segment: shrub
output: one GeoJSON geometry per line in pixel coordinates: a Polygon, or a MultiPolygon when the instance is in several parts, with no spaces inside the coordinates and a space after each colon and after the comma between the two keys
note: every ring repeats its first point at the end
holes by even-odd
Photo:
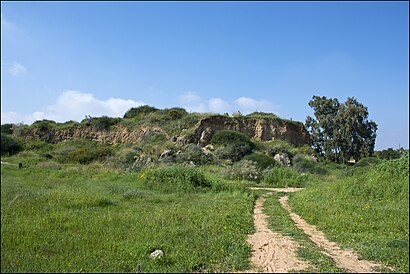
{"type": "Polygon", "coordinates": [[[158,111],[159,109],[147,105],[143,105],[138,107],[129,109],[124,115],[123,118],[133,118],[140,117],[144,116],[149,113],[158,111]]]}
{"type": "Polygon", "coordinates": [[[383,160],[372,168],[362,170],[362,172],[357,172],[352,176],[345,179],[346,184],[345,195],[348,196],[359,196],[367,199],[380,200],[395,200],[404,199],[408,204],[409,194],[409,157],[402,157],[398,159],[388,160],[383,160]]]}
{"type": "Polygon", "coordinates": [[[230,179],[239,180],[245,179],[243,180],[248,180],[259,181],[262,177],[262,171],[257,167],[257,163],[249,160],[246,160],[242,159],[242,160],[238,162],[227,168],[224,175],[230,179]]]}
{"type": "Polygon", "coordinates": [[[243,160],[247,160],[255,162],[260,169],[265,169],[277,165],[277,163],[272,157],[265,154],[257,153],[252,153],[254,154],[247,155],[241,159],[243,160]]]}
{"type": "Polygon", "coordinates": [[[213,135],[211,139],[211,144],[219,146],[215,151],[215,153],[219,158],[223,159],[227,159],[231,160],[235,162],[238,161],[251,152],[255,145],[250,141],[249,137],[242,133],[234,131],[228,130],[220,130],[213,135]]]}
{"type": "Polygon", "coordinates": [[[132,152],[128,152],[125,156],[125,158],[124,163],[127,164],[133,164],[135,161],[135,157],[139,155],[139,153],[134,151],[130,151],[132,152]]]}
{"type": "Polygon", "coordinates": [[[112,150],[109,146],[93,145],[89,145],[89,146],[77,148],[75,147],[67,147],[62,150],[59,155],[58,160],[63,163],[71,162],[83,164],[88,164],[96,160],[102,160],[107,156],[112,154],[112,150]]]}
{"type": "Polygon", "coordinates": [[[167,109],[165,109],[165,111],[171,119],[171,120],[175,120],[179,119],[188,114],[186,110],[184,108],[180,108],[176,107],[175,108],[167,109]]]}
{"type": "Polygon", "coordinates": [[[266,172],[263,178],[263,181],[275,187],[299,187],[303,186],[303,184],[299,175],[291,168],[277,167],[273,167],[266,172]]]}
{"type": "Polygon", "coordinates": [[[4,134],[1,134],[1,144],[0,148],[1,152],[1,155],[12,155],[16,153],[17,153],[23,149],[22,145],[16,140],[12,137],[4,134]]]}
{"type": "Polygon", "coordinates": [[[291,151],[296,149],[295,147],[286,141],[282,140],[275,140],[266,142],[268,148],[267,150],[269,155],[273,156],[276,154],[283,153],[289,155],[293,155],[291,152],[291,151]]]}
{"type": "Polygon", "coordinates": [[[375,152],[375,156],[381,159],[395,159],[400,158],[401,154],[402,153],[398,150],[393,150],[393,148],[389,148],[381,151],[377,151],[375,152]]]}
{"type": "Polygon", "coordinates": [[[171,166],[169,167],[163,167],[151,169],[146,170],[140,174],[140,178],[144,180],[147,185],[150,189],[156,189],[167,192],[190,191],[197,189],[210,188],[211,184],[200,171],[195,169],[191,167],[177,166],[171,166]]]}
{"type": "Polygon", "coordinates": [[[318,163],[311,160],[307,159],[301,155],[296,155],[293,159],[293,167],[296,171],[300,173],[304,173],[308,172],[314,174],[316,174],[325,175],[329,173],[325,168],[318,166],[318,163]]]}
{"type": "Polygon", "coordinates": [[[206,155],[200,147],[194,144],[187,144],[183,151],[177,154],[175,158],[175,162],[180,163],[188,163],[192,161],[195,165],[204,165],[212,163],[213,159],[213,158],[210,154],[206,155]]]}
{"type": "Polygon", "coordinates": [[[359,168],[363,167],[374,166],[378,164],[381,160],[375,157],[367,157],[359,160],[354,166],[354,168],[359,168]]]}
{"type": "Polygon", "coordinates": [[[140,142],[143,144],[154,144],[158,143],[162,144],[166,142],[168,140],[164,133],[160,132],[153,132],[149,131],[151,132],[146,132],[141,138],[140,142]]]}
{"type": "Polygon", "coordinates": [[[213,134],[213,135],[211,139],[211,144],[216,145],[221,145],[242,144],[247,144],[251,145],[252,144],[250,141],[249,137],[244,134],[240,132],[229,130],[220,130],[213,134]]]}
{"type": "Polygon", "coordinates": [[[246,116],[246,117],[255,118],[275,118],[275,119],[279,118],[278,116],[272,113],[262,112],[253,112],[247,115],[246,116]]]}
{"type": "Polygon", "coordinates": [[[1,127],[1,133],[10,134],[14,133],[13,132],[13,128],[14,124],[13,124],[7,123],[9,124],[2,124],[1,127]]]}
{"type": "Polygon", "coordinates": [[[116,124],[119,123],[120,119],[118,118],[112,118],[107,116],[103,116],[101,117],[92,117],[91,120],[91,124],[94,129],[102,131],[105,130],[109,130],[111,126],[116,124]]]}
{"type": "Polygon", "coordinates": [[[39,130],[44,131],[51,130],[55,128],[56,124],[56,122],[55,121],[43,119],[44,120],[38,120],[33,123],[32,123],[31,127],[32,126],[39,129],[39,130]]]}

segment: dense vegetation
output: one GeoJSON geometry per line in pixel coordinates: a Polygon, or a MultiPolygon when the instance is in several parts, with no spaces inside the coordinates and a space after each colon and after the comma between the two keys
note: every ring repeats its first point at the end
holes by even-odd
{"type": "Polygon", "coordinates": [[[365,157],[372,156],[374,149],[376,138],[377,124],[373,121],[368,121],[368,114],[367,107],[360,103],[354,98],[347,98],[346,102],[341,104],[337,98],[330,98],[314,96],[308,105],[313,108],[316,119],[308,116],[305,123],[306,127],[311,134],[312,142],[316,152],[321,156],[333,161],[340,163],[346,163],[352,158],[357,161],[365,157]]]}
{"type": "MultiPolygon", "coordinates": [[[[158,109],[148,106],[129,109],[124,118],[88,117],[79,123],[72,121],[62,123],[46,120],[38,121],[29,126],[6,124],[1,127],[1,153],[2,157],[1,176],[1,272],[186,272],[221,271],[230,272],[249,268],[250,247],[246,242],[247,234],[253,232],[253,204],[259,192],[250,190],[249,186],[278,187],[306,187],[305,191],[289,194],[291,207],[306,220],[326,233],[330,239],[359,252],[362,257],[384,263],[399,272],[408,272],[409,214],[409,151],[390,149],[374,153],[373,157],[362,157],[353,167],[323,158],[308,146],[295,147],[281,140],[260,142],[238,132],[222,130],[213,134],[210,146],[205,149],[193,144],[178,144],[167,137],[189,132],[204,114],[188,113],[182,108],[158,109]],[[123,144],[109,145],[83,139],[75,139],[55,144],[40,139],[25,139],[24,132],[31,129],[42,131],[78,127],[109,131],[118,125],[130,127],[158,127],[162,130],[148,131],[137,144],[123,144]],[[164,256],[153,261],[149,255],[156,249],[164,250],[164,256]],[[278,155],[290,161],[289,165],[279,160],[278,155]],[[17,169],[21,161],[23,168],[17,169]]],[[[313,272],[341,272],[330,259],[323,255],[293,223],[277,202],[278,194],[267,199],[265,210],[270,217],[270,225],[273,230],[294,237],[304,245],[297,253],[317,268],[313,272]]],[[[256,112],[247,118],[263,117],[276,118],[273,114],[256,112]]]]}

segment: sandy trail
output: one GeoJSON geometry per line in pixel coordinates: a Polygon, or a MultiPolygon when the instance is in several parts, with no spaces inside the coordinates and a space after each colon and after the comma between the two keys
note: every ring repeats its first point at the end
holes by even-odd
{"type": "MultiPolygon", "coordinates": [[[[254,268],[245,272],[282,273],[301,270],[311,267],[308,262],[297,259],[296,252],[299,244],[291,238],[272,231],[268,227],[268,216],[262,212],[266,197],[270,196],[274,192],[295,192],[304,188],[264,188],[252,187],[251,190],[267,190],[272,192],[266,193],[256,200],[254,211],[254,224],[257,231],[253,234],[248,236],[247,241],[253,246],[253,251],[251,261],[254,268]]],[[[353,251],[347,250],[343,250],[335,243],[328,240],[325,235],[314,226],[309,224],[298,215],[292,212],[288,202],[288,196],[282,196],[279,200],[282,207],[288,212],[298,228],[302,229],[310,238],[315,244],[324,250],[324,254],[333,259],[338,267],[350,273],[367,273],[374,272],[376,267],[383,267],[379,264],[365,260],[359,260],[358,255],[353,251]]]]}
{"type": "Polygon", "coordinates": [[[295,223],[297,227],[303,230],[305,234],[309,235],[311,240],[317,245],[325,250],[325,254],[333,259],[338,267],[344,269],[348,272],[355,273],[367,273],[374,272],[374,268],[378,267],[382,267],[382,265],[372,262],[365,260],[360,260],[355,252],[348,250],[343,250],[334,242],[329,241],[326,237],[325,234],[318,230],[317,230],[315,226],[309,224],[303,219],[298,215],[292,212],[290,207],[288,203],[288,196],[282,196],[279,200],[283,208],[289,212],[290,216],[295,223]]]}
{"type": "MultiPolygon", "coordinates": [[[[308,263],[297,258],[296,253],[298,245],[291,237],[281,235],[272,231],[268,228],[268,216],[262,212],[263,206],[267,196],[271,195],[273,193],[270,192],[263,195],[256,200],[254,211],[254,221],[256,232],[248,237],[247,241],[253,246],[253,252],[251,261],[255,268],[246,272],[284,273],[285,272],[301,270],[310,267],[308,263]]],[[[296,190],[284,189],[268,189],[272,191],[281,191],[289,192],[296,190]]]]}

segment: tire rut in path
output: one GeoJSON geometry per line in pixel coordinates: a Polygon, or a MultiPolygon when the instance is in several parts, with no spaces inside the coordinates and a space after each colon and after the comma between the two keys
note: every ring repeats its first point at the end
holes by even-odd
{"type": "Polygon", "coordinates": [[[288,196],[282,196],[279,200],[282,207],[287,210],[290,216],[295,223],[297,227],[303,230],[310,238],[315,244],[325,250],[324,254],[332,258],[335,262],[338,267],[344,269],[349,272],[354,273],[367,273],[374,272],[376,267],[383,267],[380,264],[373,262],[365,260],[360,260],[355,252],[348,250],[343,250],[335,243],[330,241],[326,238],[325,234],[318,230],[317,230],[315,226],[309,224],[303,219],[298,215],[292,212],[290,207],[288,203],[288,196]]]}
{"type": "Polygon", "coordinates": [[[296,251],[299,245],[290,237],[281,235],[281,234],[274,232],[268,228],[268,216],[262,212],[263,206],[267,196],[271,195],[272,191],[262,196],[256,200],[254,211],[254,223],[256,231],[254,234],[248,236],[247,241],[252,245],[253,249],[251,261],[255,268],[247,271],[248,272],[266,272],[271,273],[278,272],[282,273],[292,271],[301,270],[310,267],[308,263],[297,258],[296,251]]]}

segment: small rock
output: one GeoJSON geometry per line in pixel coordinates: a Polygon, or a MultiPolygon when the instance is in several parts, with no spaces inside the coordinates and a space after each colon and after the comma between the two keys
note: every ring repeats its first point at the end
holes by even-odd
{"type": "Polygon", "coordinates": [[[162,250],[156,250],[150,254],[150,257],[154,259],[162,257],[164,254],[162,250]]]}

